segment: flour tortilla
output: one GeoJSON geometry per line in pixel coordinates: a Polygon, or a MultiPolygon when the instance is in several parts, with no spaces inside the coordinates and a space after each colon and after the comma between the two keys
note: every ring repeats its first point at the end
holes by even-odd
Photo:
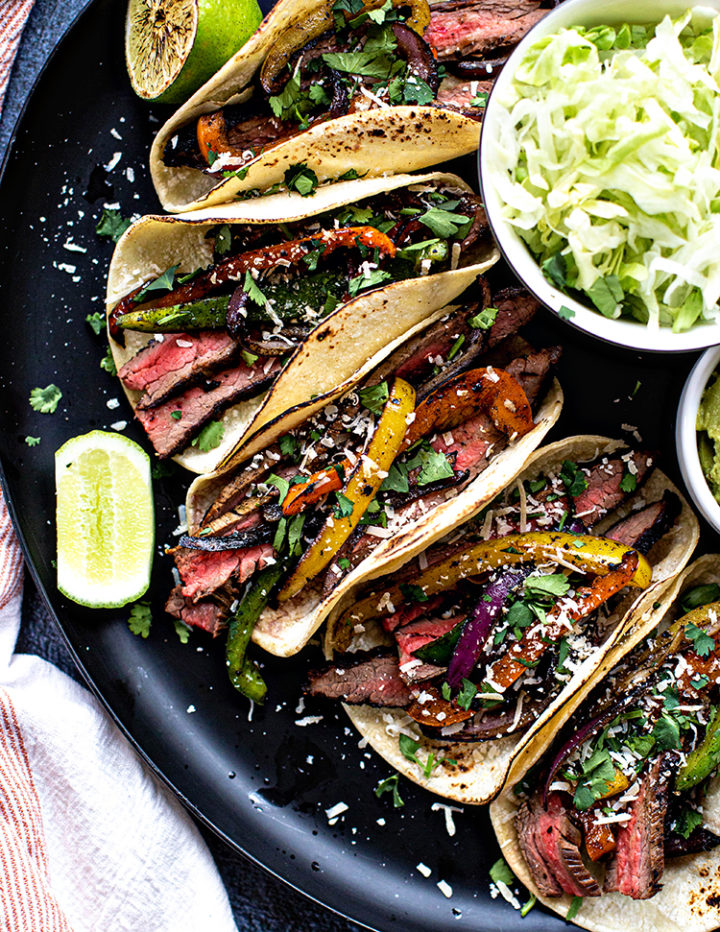
{"type": "MultiPolygon", "coordinates": [[[[720,847],[711,851],[667,860],[663,874],[661,891],[651,899],[638,901],[618,893],[608,893],[595,898],[585,898],[574,921],[580,927],[597,932],[676,932],[681,929],[690,932],[709,932],[720,927],[720,847]]],[[[720,554],[710,554],[699,558],[678,576],[665,582],[654,595],[653,600],[658,607],[653,610],[650,604],[642,623],[630,625],[627,638],[617,645],[602,670],[598,670],[581,691],[580,701],[596,685],[614,664],[658,624],[672,621],[676,617],[679,598],[686,589],[705,583],[720,583],[720,554]]],[[[520,801],[511,790],[526,769],[542,756],[553,736],[546,732],[522,767],[515,768],[506,790],[490,807],[491,818],[503,855],[514,873],[545,905],[564,916],[570,907],[571,897],[548,898],[538,893],[519,847],[514,821],[520,801]]],[[[704,805],[705,825],[714,832],[720,834],[720,778],[716,777],[710,782],[704,805]]]]}
{"type": "MultiPolygon", "coordinates": [[[[601,664],[633,619],[640,619],[654,602],[656,588],[681,570],[690,558],[697,542],[699,531],[697,520],[684,498],[665,474],[656,469],[638,494],[640,500],[650,502],[659,499],[665,490],[672,490],[682,502],[682,510],[673,528],[650,552],[649,558],[653,566],[651,589],[638,596],[636,591],[629,590],[616,609],[618,625],[605,643],[592,655],[585,660],[569,682],[526,733],[482,742],[453,742],[436,741],[423,735],[418,725],[401,710],[344,704],[345,710],[362,735],[377,752],[400,773],[438,795],[466,804],[485,804],[498,795],[518,761],[527,761],[527,749],[542,748],[577,705],[594,670],[601,664]],[[402,732],[420,743],[419,757],[423,761],[431,751],[437,760],[444,758],[458,762],[454,765],[440,762],[429,777],[425,777],[418,766],[400,753],[398,737],[402,732]]],[[[483,501],[484,505],[516,477],[520,480],[531,479],[550,470],[558,472],[566,459],[582,462],[592,461],[600,454],[608,454],[623,446],[620,442],[597,436],[577,436],[560,441],[541,449],[519,470],[483,501]]],[[[370,623],[354,646],[364,648],[383,642],[380,625],[370,623]]],[[[332,657],[337,639],[335,624],[341,614],[336,611],[326,629],[326,656],[332,657]]],[[[593,531],[598,534],[631,510],[629,502],[601,521],[593,531]]],[[[426,546],[412,547],[388,566],[379,568],[384,574],[399,567],[426,546]]],[[[436,541],[462,522],[458,522],[433,536],[436,541]]],[[[479,511],[480,507],[467,512],[464,521],[479,511]]]]}
{"type": "MultiPolygon", "coordinates": [[[[459,268],[393,283],[347,301],[324,319],[297,349],[267,394],[232,405],[219,419],[225,427],[221,446],[206,453],[190,446],[173,458],[192,473],[210,473],[229,457],[236,457],[246,439],[293,408],[308,414],[360,380],[414,328],[455,299],[497,260],[498,252],[488,244],[464,257],[459,268]]],[[[107,311],[138,285],[179,263],[180,274],[212,263],[212,243],[205,238],[207,231],[218,224],[248,223],[272,225],[280,221],[293,222],[411,185],[449,186],[469,192],[473,189],[455,175],[439,172],[422,175],[357,180],[330,186],[310,199],[287,193],[179,216],[145,216],[132,225],[118,242],[110,266],[107,291],[107,311]]],[[[109,339],[117,370],[153,338],[151,334],[127,331],[125,347],[109,339]]],[[[141,393],[124,389],[134,409],[141,393]]]]}
{"type": "Polygon", "coordinates": [[[256,189],[263,191],[284,180],[285,170],[302,162],[315,173],[321,182],[336,179],[353,169],[361,176],[372,177],[423,169],[475,151],[479,144],[480,122],[455,112],[432,106],[398,106],[361,111],[319,123],[289,140],[271,146],[245,166],[247,171],[242,179],[213,176],[194,168],[165,166],[161,159],[166,144],[179,128],[202,115],[248,99],[252,91],[248,86],[275,41],[290,27],[305,20],[314,11],[325,6],[324,0],[280,0],[245,45],[162,126],[154,142],[150,154],[151,177],[163,208],[174,213],[228,203],[240,193],[256,189]]]}

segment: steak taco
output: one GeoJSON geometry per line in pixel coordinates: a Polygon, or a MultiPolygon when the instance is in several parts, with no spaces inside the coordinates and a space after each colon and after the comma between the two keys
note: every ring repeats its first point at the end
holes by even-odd
{"type": "Polygon", "coordinates": [[[480,120],[493,74],[501,68],[508,49],[553,5],[535,0],[501,0],[490,5],[472,0],[449,0],[429,5],[426,0],[280,0],[247,43],[161,128],[151,151],[151,174],[164,209],[178,211],[228,202],[235,197],[284,186],[310,195],[319,181],[420,169],[477,150],[480,120]]]}
{"type": "Polygon", "coordinates": [[[160,458],[173,456],[194,472],[211,472],[246,434],[291,408],[311,402],[315,408],[359,377],[413,328],[461,294],[496,259],[480,199],[456,176],[436,173],[343,183],[321,193],[309,205],[298,196],[282,195],[181,217],[145,217],[135,223],[119,241],[111,264],[108,287],[108,317],[112,351],[121,381],[140,421],[160,458]]]}
{"type": "Polygon", "coordinates": [[[540,743],[526,763],[540,760],[528,772],[514,771],[513,784],[491,807],[492,820],[504,855],[514,872],[544,903],[564,916],[573,904],[573,920],[583,928],[607,932],[629,928],[671,932],[678,929],[711,930],[720,926],[720,740],[720,659],[717,648],[720,631],[720,555],[704,556],[656,593],[654,604],[641,625],[633,627],[608,656],[605,667],[589,680],[562,732],[540,743]]]}
{"type": "Polygon", "coordinates": [[[569,437],[536,453],[519,478],[472,519],[400,569],[403,553],[396,558],[392,576],[371,584],[355,596],[354,604],[329,622],[325,641],[330,663],[310,674],[306,694],[344,702],[348,715],[373,748],[404,775],[443,796],[466,803],[486,803],[500,791],[515,760],[525,748],[553,729],[554,717],[611,650],[627,620],[638,611],[638,597],[683,568],[699,537],[696,518],[668,478],[656,468],[653,455],[601,437],[569,437]]]}
{"type": "Polygon", "coordinates": [[[288,656],[300,651],[337,603],[361,580],[399,549],[412,552],[465,519],[511,480],[560,414],[562,395],[551,374],[560,352],[556,347],[535,349],[515,331],[530,320],[538,304],[522,290],[507,289],[493,294],[485,283],[480,303],[450,310],[400,347],[351,390],[313,414],[292,412],[251,439],[223,472],[194,480],[186,504],[188,531],[173,552],[180,581],[166,606],[171,615],[215,633],[229,624],[228,661],[231,677],[241,691],[249,692],[242,672],[249,637],[272,654],[288,656]]]}

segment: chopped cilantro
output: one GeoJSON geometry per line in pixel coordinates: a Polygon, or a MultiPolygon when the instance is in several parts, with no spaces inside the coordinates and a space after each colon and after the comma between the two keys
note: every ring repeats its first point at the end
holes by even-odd
{"type": "Polygon", "coordinates": [[[394,491],[406,494],[409,490],[408,472],[406,464],[396,462],[392,464],[387,477],[383,480],[380,491],[385,492],[394,491]]]}
{"type": "Polygon", "coordinates": [[[628,471],[624,474],[620,483],[620,489],[624,492],[629,493],[634,491],[637,487],[637,477],[628,471]]]}
{"type": "Polygon", "coordinates": [[[694,651],[698,657],[705,658],[709,656],[715,649],[715,640],[702,629],[692,623],[685,624],[685,636],[692,642],[694,651]]]}
{"type": "Polygon", "coordinates": [[[447,682],[443,682],[441,686],[441,692],[442,698],[446,701],[450,701],[451,697],[451,688],[447,682]]]}
{"type": "Polygon", "coordinates": [[[698,828],[702,826],[703,822],[703,818],[702,813],[694,809],[688,807],[684,807],[675,819],[672,825],[672,831],[686,839],[698,828]]]}
{"type": "Polygon", "coordinates": [[[478,690],[476,685],[466,678],[462,678],[461,688],[457,696],[457,704],[463,709],[467,711],[478,690]]]}
{"type": "Polygon", "coordinates": [[[95,335],[99,335],[105,326],[105,315],[101,312],[97,312],[87,315],[85,319],[95,334],[95,335]]]}
{"type": "Polygon", "coordinates": [[[567,577],[561,573],[543,575],[541,576],[530,576],[524,583],[525,592],[535,598],[559,597],[566,594],[570,587],[567,577]]]}
{"type": "Polygon", "coordinates": [[[498,314],[498,309],[493,307],[488,307],[468,320],[469,325],[474,329],[489,330],[494,324],[498,314]]]}
{"type": "Polygon", "coordinates": [[[638,379],[636,382],[630,397],[634,398],[641,386],[642,382],[638,379]]]}
{"type": "Polygon", "coordinates": [[[402,583],[400,586],[401,591],[406,601],[413,603],[422,603],[428,601],[428,597],[422,587],[418,585],[410,583],[402,583]]]}
{"type": "Polygon", "coordinates": [[[418,763],[416,754],[420,747],[420,743],[409,736],[405,734],[399,734],[399,749],[405,758],[415,763],[418,763]]]}
{"type": "Polygon", "coordinates": [[[128,624],[131,632],[144,638],[148,637],[152,621],[152,616],[149,602],[135,602],[131,607],[128,624]]]}
{"type": "Polygon", "coordinates": [[[568,320],[572,319],[575,315],[575,311],[562,304],[558,311],[558,317],[563,320],[568,320]]]}
{"type": "Polygon", "coordinates": [[[173,410],[170,416],[175,420],[179,420],[182,418],[182,414],[181,410],[173,410]]]}
{"type": "Polygon", "coordinates": [[[279,442],[280,449],[283,456],[292,457],[297,456],[299,448],[297,439],[293,435],[288,433],[280,437],[279,442]]]}
{"type": "Polygon", "coordinates": [[[252,367],[258,360],[259,356],[250,352],[246,350],[242,350],[241,355],[245,363],[248,367],[252,367]]]}
{"type": "Polygon", "coordinates": [[[384,381],[378,384],[369,386],[359,389],[357,393],[360,400],[361,404],[375,415],[380,415],[385,404],[389,397],[389,390],[387,382],[384,381]]]}
{"type": "Polygon", "coordinates": [[[214,164],[218,157],[218,153],[209,146],[208,145],[207,150],[208,165],[210,168],[214,164]]]}
{"type": "Polygon", "coordinates": [[[290,166],[285,172],[284,177],[285,184],[289,190],[294,190],[304,197],[313,195],[318,185],[318,179],[316,173],[304,163],[299,163],[290,166]]]}
{"type": "Polygon", "coordinates": [[[423,443],[416,451],[414,456],[406,464],[408,471],[420,467],[417,482],[418,486],[424,486],[444,479],[453,477],[454,471],[451,463],[445,454],[436,451],[427,443],[423,443]]]}
{"type": "Polygon", "coordinates": [[[191,631],[190,627],[180,619],[174,619],[174,629],[181,643],[186,644],[188,643],[191,631]]]}
{"type": "Polygon", "coordinates": [[[302,514],[295,515],[289,523],[287,535],[288,549],[290,556],[295,556],[299,555],[301,548],[301,540],[303,527],[306,519],[306,514],[302,514]]]}
{"type": "Polygon", "coordinates": [[[470,102],[471,106],[479,108],[483,108],[486,106],[489,95],[488,92],[478,92],[475,96],[470,102]]]}
{"type": "Polygon", "coordinates": [[[501,883],[510,886],[515,883],[516,879],[504,858],[500,857],[491,867],[489,873],[491,881],[496,884],[501,883]]]}
{"type": "Polygon", "coordinates": [[[663,713],[656,723],[652,732],[652,736],[661,750],[680,749],[680,733],[678,723],[667,715],[663,713]]]}
{"type": "Polygon", "coordinates": [[[159,276],[146,284],[132,300],[136,303],[143,301],[148,293],[157,290],[172,290],[176,272],[180,265],[178,264],[169,268],[159,276]]]}
{"type": "Polygon", "coordinates": [[[108,347],[105,355],[100,362],[100,367],[112,376],[117,375],[117,368],[110,347],[108,347]]]}
{"type": "Polygon", "coordinates": [[[25,443],[30,447],[34,447],[40,444],[42,438],[31,436],[25,436],[25,443]]]}
{"type": "Polygon", "coordinates": [[[431,103],[435,98],[435,93],[429,85],[422,79],[412,76],[405,82],[402,93],[402,97],[405,103],[413,103],[423,105],[431,103]]]}
{"type": "Polygon", "coordinates": [[[335,492],[337,503],[333,510],[335,517],[348,517],[353,513],[354,505],[352,501],[345,495],[341,492],[335,492]]]}
{"type": "Polygon", "coordinates": [[[587,760],[581,764],[583,775],[575,790],[574,801],[575,808],[579,811],[585,811],[598,799],[604,796],[615,776],[615,768],[608,750],[597,748],[587,760]]]}
{"type": "Polygon", "coordinates": [[[55,412],[62,397],[62,391],[55,384],[50,384],[44,388],[36,387],[31,390],[29,398],[30,406],[36,411],[43,414],[51,414],[55,412]]]}
{"type": "Polygon", "coordinates": [[[128,228],[132,222],[129,218],[123,218],[119,210],[112,208],[104,208],[100,219],[96,226],[96,231],[97,235],[110,238],[117,243],[120,238],[128,228]]]}
{"type": "Polygon", "coordinates": [[[290,486],[288,480],[278,476],[273,473],[265,480],[267,485],[271,485],[277,488],[279,493],[279,502],[282,504],[287,496],[290,486]]]}
{"type": "Polygon", "coordinates": [[[210,421],[202,430],[197,437],[192,440],[192,446],[196,447],[202,452],[209,452],[220,446],[224,436],[224,424],[219,421],[210,421]]]}
{"type": "Polygon", "coordinates": [[[243,286],[244,292],[248,295],[249,299],[259,306],[263,307],[267,307],[267,299],[256,283],[249,270],[246,270],[243,286]]]}
{"type": "Polygon", "coordinates": [[[588,483],[586,478],[578,464],[570,460],[564,460],[562,467],[560,477],[570,495],[574,498],[578,497],[581,493],[587,489],[588,483]]]}
{"type": "Polygon", "coordinates": [[[681,600],[681,606],[684,613],[687,613],[693,609],[707,604],[713,602],[720,601],[720,587],[717,583],[695,586],[684,593],[681,600]]]}
{"type": "Polygon", "coordinates": [[[445,239],[453,237],[466,235],[472,223],[471,218],[440,207],[431,207],[417,219],[431,230],[435,236],[445,239]]]}
{"type": "Polygon", "coordinates": [[[392,793],[393,805],[396,809],[404,806],[404,802],[400,796],[398,787],[399,777],[397,773],[379,782],[375,790],[375,794],[378,798],[386,793],[392,793]]]}
{"type": "Polygon", "coordinates": [[[347,557],[343,557],[337,560],[338,565],[342,570],[347,571],[350,567],[350,561],[347,557]]]}
{"type": "Polygon", "coordinates": [[[350,295],[354,297],[361,291],[374,286],[378,285],[392,277],[391,272],[380,269],[374,269],[350,279],[348,285],[348,291],[350,295]]]}
{"type": "Polygon", "coordinates": [[[332,294],[328,293],[323,307],[323,315],[326,316],[330,314],[337,308],[341,301],[332,294]]]}
{"type": "Polygon", "coordinates": [[[458,354],[463,345],[465,341],[465,335],[460,335],[454,343],[448,355],[447,359],[450,361],[458,354]]]}
{"type": "Polygon", "coordinates": [[[229,225],[223,224],[218,230],[215,236],[214,250],[217,255],[224,255],[230,251],[232,243],[232,234],[229,225]]]}
{"type": "Polygon", "coordinates": [[[521,907],[520,914],[522,918],[525,918],[529,912],[533,909],[537,902],[537,898],[535,894],[531,894],[529,898],[523,906],[521,907]]]}
{"type": "Polygon", "coordinates": [[[691,685],[694,689],[699,690],[703,689],[707,686],[709,682],[709,678],[704,675],[700,675],[696,678],[691,680],[691,685]]]}

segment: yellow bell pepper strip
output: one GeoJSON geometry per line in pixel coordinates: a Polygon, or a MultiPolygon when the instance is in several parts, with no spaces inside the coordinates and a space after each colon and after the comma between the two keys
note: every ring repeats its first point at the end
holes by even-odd
{"type": "MultiPolygon", "coordinates": [[[[271,47],[266,57],[260,72],[260,82],[264,90],[269,94],[278,94],[281,85],[277,78],[283,74],[292,56],[314,39],[325,33],[335,29],[335,19],[333,11],[334,0],[330,0],[327,4],[304,17],[301,22],[285,30],[271,47]]],[[[393,0],[393,6],[411,7],[411,15],[405,23],[418,34],[423,35],[430,22],[430,9],[427,0],[393,0]]],[[[347,19],[354,18],[365,12],[384,6],[385,0],[369,0],[357,14],[347,14],[347,19]]]]}
{"type": "Polygon", "coordinates": [[[286,581],[278,596],[279,601],[284,602],[296,595],[308,581],[324,570],[359,523],[368,506],[375,497],[401,446],[407,427],[408,416],[414,411],[415,392],[411,385],[400,378],[396,378],[383,409],[366,454],[362,456],[345,482],[342,493],[352,505],[352,513],[343,517],[329,516],[318,536],[303,555],[295,570],[286,581]]]}
{"type": "Polygon", "coordinates": [[[599,812],[595,808],[575,813],[582,826],[584,846],[591,861],[597,861],[606,854],[616,849],[617,844],[615,836],[610,825],[606,824],[597,824],[596,819],[599,812]]]}
{"type": "Polygon", "coordinates": [[[534,425],[531,408],[524,391],[517,381],[503,370],[485,366],[462,373],[442,384],[417,406],[414,419],[407,432],[404,444],[405,449],[429,434],[448,431],[482,412],[486,411],[497,429],[507,436],[521,437],[530,431],[534,425]]]}
{"type": "Polygon", "coordinates": [[[333,492],[341,489],[343,484],[343,477],[351,470],[352,465],[347,458],[338,463],[324,468],[314,473],[305,481],[291,486],[282,504],[282,511],[284,516],[294,516],[304,510],[308,505],[313,504],[333,492]]]}
{"type": "MultiPolygon", "coordinates": [[[[427,597],[452,588],[461,580],[478,575],[498,567],[530,562],[553,562],[596,575],[604,575],[612,571],[627,553],[636,553],[628,547],[606,538],[560,532],[531,532],[524,534],[515,534],[474,544],[431,566],[413,582],[427,597]]],[[[352,632],[354,626],[387,613],[387,604],[401,605],[405,600],[399,584],[385,589],[375,591],[359,601],[338,620],[338,627],[346,627],[352,632]]],[[[637,567],[628,585],[645,590],[651,581],[652,568],[643,556],[638,555],[637,567]]]]}
{"type": "Polygon", "coordinates": [[[613,595],[632,583],[641,557],[636,551],[627,550],[618,566],[603,575],[595,577],[589,586],[581,588],[571,602],[561,599],[547,615],[545,621],[538,621],[526,629],[521,639],[512,645],[507,652],[490,666],[486,680],[492,687],[501,690],[507,689],[531,667],[536,665],[550,644],[567,632],[569,622],[579,620],[597,609],[613,595]]]}

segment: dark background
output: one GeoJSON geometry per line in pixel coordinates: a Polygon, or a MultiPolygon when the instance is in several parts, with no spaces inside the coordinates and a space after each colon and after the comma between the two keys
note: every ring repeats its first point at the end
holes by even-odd
{"type": "MultiPolygon", "coordinates": [[[[235,852],[202,825],[197,823],[212,852],[225,883],[238,927],[243,932],[287,932],[291,930],[312,930],[316,932],[355,932],[361,928],[318,906],[276,880],[235,852]]],[[[75,17],[87,4],[88,0],[36,0],[24,32],[0,119],[0,163],[3,158],[15,123],[23,105],[46,59],[75,17]]],[[[31,579],[26,575],[22,625],[17,650],[38,655],[50,661],[76,680],[82,680],[31,579]]]]}

